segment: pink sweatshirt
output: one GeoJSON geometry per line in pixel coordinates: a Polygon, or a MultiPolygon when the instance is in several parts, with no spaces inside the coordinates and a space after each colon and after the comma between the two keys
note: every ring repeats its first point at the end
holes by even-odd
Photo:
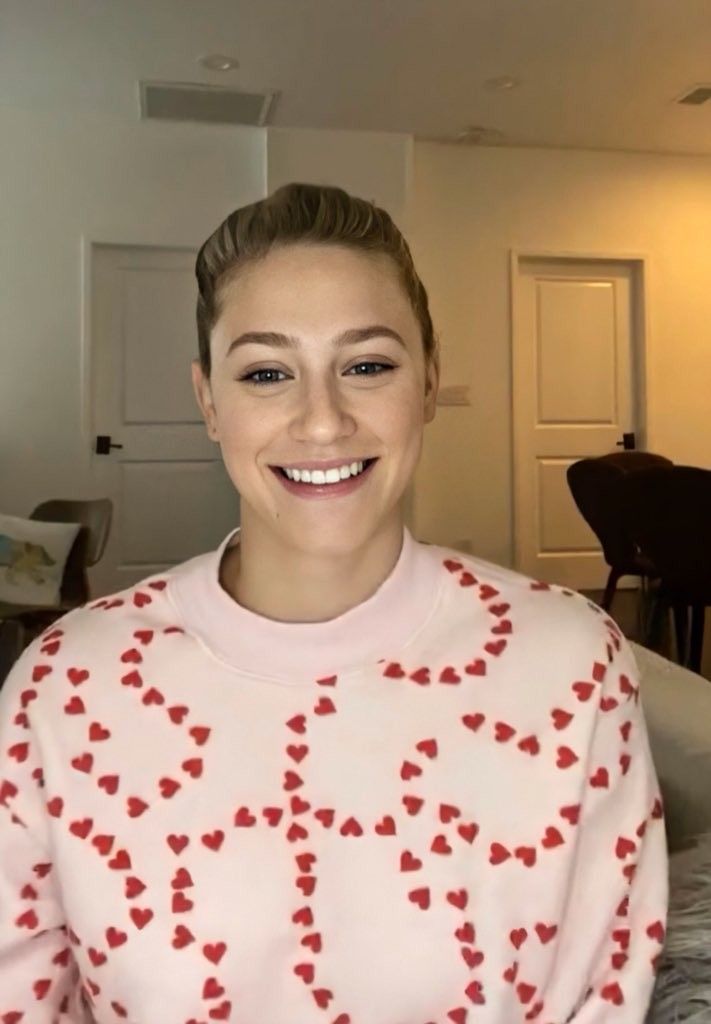
{"type": "Polygon", "coordinates": [[[584,598],[446,548],[417,542],[405,528],[400,560],[373,596],[334,620],[304,625],[272,621],[238,606],[219,585],[218,566],[232,533],[218,549],[66,616],[25,651],[0,692],[0,1024],[117,1024],[518,1024],[643,1024],[664,940],[668,895],[664,819],[631,652],[613,621],[584,598]]]}

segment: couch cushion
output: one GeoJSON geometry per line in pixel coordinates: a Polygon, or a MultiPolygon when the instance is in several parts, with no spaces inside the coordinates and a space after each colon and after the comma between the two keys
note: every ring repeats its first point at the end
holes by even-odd
{"type": "Polygon", "coordinates": [[[633,643],[632,647],[640,672],[640,697],[648,728],[652,753],[664,800],[669,847],[672,852],[687,847],[695,836],[711,830],[711,682],[655,653],[633,643]]]}

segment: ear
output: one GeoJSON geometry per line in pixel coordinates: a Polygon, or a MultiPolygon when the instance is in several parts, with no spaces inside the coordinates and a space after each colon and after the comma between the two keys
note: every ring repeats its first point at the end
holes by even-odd
{"type": "Polygon", "coordinates": [[[425,424],[431,422],[434,418],[436,411],[436,405],[439,388],[440,375],[439,352],[438,348],[433,355],[426,361],[426,367],[424,420],[425,424]]]}
{"type": "Polygon", "coordinates": [[[197,402],[206,425],[208,435],[212,441],[219,441],[219,436],[217,428],[217,419],[209,380],[204,375],[199,360],[193,360],[191,364],[192,383],[197,402]]]}

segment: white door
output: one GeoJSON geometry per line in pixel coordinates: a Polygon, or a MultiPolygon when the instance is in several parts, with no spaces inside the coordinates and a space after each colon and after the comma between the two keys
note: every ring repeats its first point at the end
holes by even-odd
{"type": "Polygon", "coordinates": [[[104,557],[91,572],[92,596],[109,593],[214,547],[239,523],[239,498],[223,467],[218,445],[208,439],[192,390],[189,364],[198,352],[195,319],[196,284],[193,271],[195,252],[163,248],[92,245],[89,300],[93,493],[113,499],[114,521],[104,557]],[[101,434],[120,446],[103,455],[95,454],[95,440],[101,434]]]}
{"type": "Polygon", "coordinates": [[[635,263],[550,259],[519,258],[513,266],[513,344],[514,504],[516,567],[526,575],[578,589],[602,589],[608,573],[597,539],[578,512],[567,485],[566,470],[577,459],[614,451],[624,432],[640,432],[635,410],[640,407],[635,398],[636,378],[634,371],[637,275],[635,263]]]}

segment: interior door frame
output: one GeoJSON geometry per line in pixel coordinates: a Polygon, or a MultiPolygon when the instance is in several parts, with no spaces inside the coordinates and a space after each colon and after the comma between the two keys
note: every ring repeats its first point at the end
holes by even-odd
{"type": "Polygon", "coordinates": [[[516,408],[515,397],[517,385],[516,372],[516,353],[520,335],[518,327],[520,320],[519,266],[522,260],[554,260],[591,263],[619,263],[633,268],[632,378],[634,382],[634,401],[637,441],[646,448],[650,442],[648,425],[650,418],[649,393],[650,353],[652,348],[651,287],[653,272],[653,260],[648,251],[549,249],[537,246],[515,246],[510,248],[509,253],[510,396],[510,493],[511,497],[510,544],[514,569],[519,570],[521,559],[518,525],[519,503],[517,499],[519,482],[516,473],[516,453],[519,436],[523,426],[516,408]]]}

